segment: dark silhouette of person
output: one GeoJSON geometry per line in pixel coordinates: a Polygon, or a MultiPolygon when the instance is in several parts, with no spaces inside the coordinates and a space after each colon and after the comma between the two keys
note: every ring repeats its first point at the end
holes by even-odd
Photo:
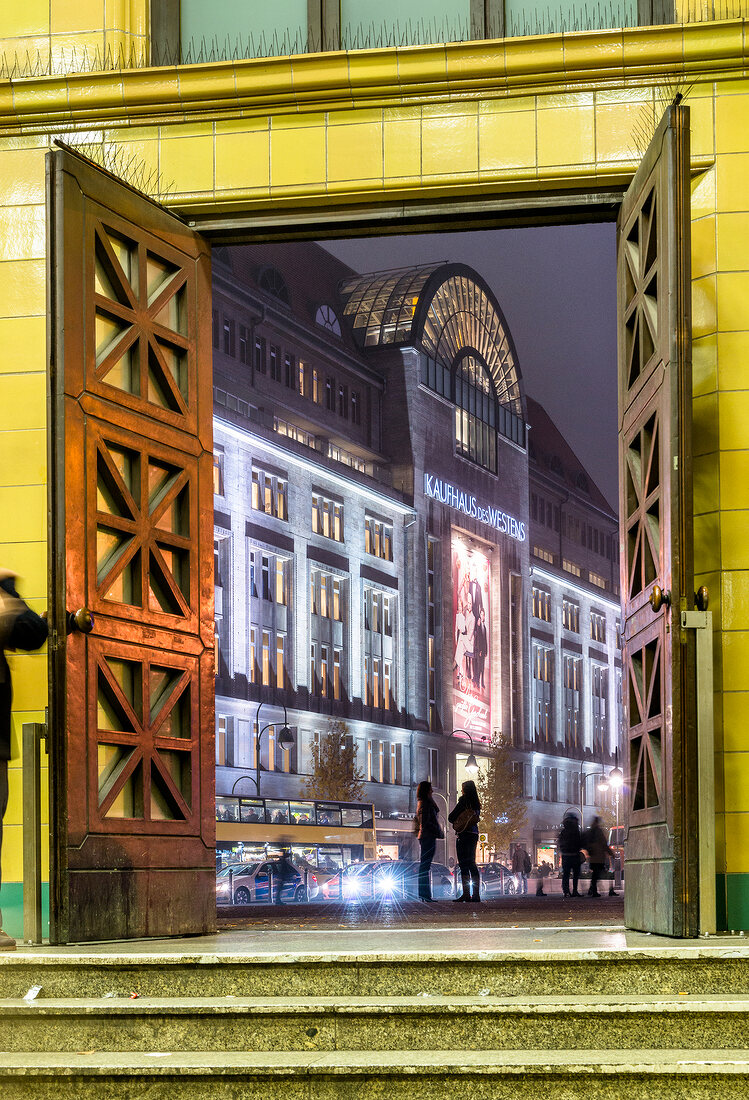
{"type": "Polygon", "coordinates": [[[613,856],[613,850],[609,847],[599,816],[594,816],[593,821],[582,837],[582,845],[588,853],[588,859],[591,869],[591,878],[588,896],[597,897],[601,896],[597,888],[601,875],[604,870],[607,856],[613,856]]]}
{"type": "Polygon", "coordinates": [[[562,866],[562,888],[564,897],[572,896],[579,897],[578,888],[578,883],[581,860],[582,837],[577,816],[571,809],[565,813],[558,839],[558,848],[561,854],[562,866]],[[570,891],[570,873],[572,877],[572,891],[570,891]]]}
{"type": "Polygon", "coordinates": [[[484,668],[488,650],[487,633],[485,622],[485,614],[482,608],[480,617],[476,622],[474,633],[473,654],[473,681],[476,688],[483,690],[485,686],[484,675],[484,668]]]}
{"type": "Polygon", "coordinates": [[[273,877],[275,884],[275,902],[280,905],[284,904],[284,891],[287,886],[291,886],[290,894],[293,898],[293,887],[297,877],[297,872],[291,858],[291,854],[289,848],[282,848],[280,857],[273,863],[273,877]]]}
{"type": "Polygon", "coordinates": [[[478,825],[481,809],[481,805],[475,784],[471,779],[462,783],[462,793],[455,806],[448,816],[448,820],[453,824],[457,831],[456,852],[461,874],[462,886],[462,895],[454,900],[461,902],[480,903],[480,876],[475,857],[479,834],[478,825]]]}
{"type": "MultiPolygon", "coordinates": [[[[2,847],[2,821],[8,804],[8,764],[11,757],[11,722],[12,688],[10,670],[5,654],[7,650],[19,650],[30,651],[40,648],[46,640],[48,633],[47,622],[29,607],[19,596],[15,586],[16,575],[11,571],[0,567],[0,855],[2,847]]],[[[2,929],[2,914],[0,911],[0,950],[14,950],[17,942],[2,929]]]]}
{"type": "Polygon", "coordinates": [[[418,895],[420,900],[428,902],[433,901],[431,894],[430,867],[436,850],[436,840],[445,837],[439,821],[439,810],[432,796],[432,786],[428,779],[420,782],[417,788],[417,808],[415,822],[415,829],[420,847],[420,859],[418,877],[418,895]]]}

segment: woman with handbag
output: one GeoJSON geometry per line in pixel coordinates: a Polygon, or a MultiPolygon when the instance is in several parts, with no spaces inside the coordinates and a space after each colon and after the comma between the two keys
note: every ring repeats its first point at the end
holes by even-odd
{"type": "Polygon", "coordinates": [[[420,901],[432,902],[431,890],[430,869],[436,848],[436,840],[445,837],[438,819],[439,810],[432,797],[432,784],[426,780],[419,783],[417,790],[417,810],[414,825],[420,846],[420,859],[418,879],[418,894],[420,901]]]}
{"type": "Polygon", "coordinates": [[[463,893],[454,901],[480,903],[480,877],[475,857],[479,834],[478,823],[480,817],[481,805],[475,784],[471,779],[462,784],[462,793],[455,807],[448,816],[448,820],[452,823],[457,835],[456,844],[456,852],[461,874],[463,893]]]}

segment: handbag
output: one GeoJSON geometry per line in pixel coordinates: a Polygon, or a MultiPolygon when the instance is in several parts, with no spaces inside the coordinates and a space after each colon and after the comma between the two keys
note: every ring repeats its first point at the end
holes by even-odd
{"type": "Polygon", "coordinates": [[[457,817],[452,824],[456,834],[460,834],[470,827],[478,822],[479,816],[472,808],[466,807],[457,817]]]}

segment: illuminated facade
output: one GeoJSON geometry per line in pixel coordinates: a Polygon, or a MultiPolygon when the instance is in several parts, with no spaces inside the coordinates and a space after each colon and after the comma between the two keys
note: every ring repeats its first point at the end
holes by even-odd
{"type": "MultiPolygon", "coordinates": [[[[451,264],[356,277],[320,246],[302,244],[222,250],[214,257],[213,282],[216,621],[217,625],[217,794],[255,794],[258,777],[265,797],[301,798],[310,779],[312,741],[332,718],[345,721],[365,782],[365,799],[376,804],[378,844],[389,855],[409,853],[416,784],[429,775],[442,800],[455,798],[456,758],[465,759],[469,742],[445,739],[455,729],[469,732],[478,753],[511,712],[511,665],[522,662],[522,636],[509,631],[511,598],[523,605],[527,552],[527,462],[521,381],[512,340],[493,296],[474,271],[451,264]],[[285,706],[295,745],[281,751],[275,743],[285,706]],[[255,735],[268,725],[260,740],[259,777],[255,735]]],[[[518,706],[525,689],[516,684],[518,706]]]]}

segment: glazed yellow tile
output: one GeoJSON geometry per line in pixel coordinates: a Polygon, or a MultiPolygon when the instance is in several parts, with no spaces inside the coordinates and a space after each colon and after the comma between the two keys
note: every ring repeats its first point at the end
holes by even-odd
{"type": "Polygon", "coordinates": [[[650,113],[650,107],[643,107],[642,103],[624,103],[609,105],[597,105],[595,112],[595,139],[596,157],[598,162],[638,160],[640,156],[636,146],[636,129],[640,125],[644,111],[650,113]]]}
{"type": "Polygon", "coordinates": [[[736,450],[749,450],[749,389],[745,390],[725,391],[719,393],[720,439],[720,446],[721,452],[736,450]]]}
{"type": "MultiPolygon", "coordinates": [[[[749,631],[749,570],[741,571],[724,571],[721,575],[721,600],[723,629],[727,631],[749,631]]],[[[745,477],[749,467],[744,472],[745,477]]]]}
{"type": "Polygon", "coordinates": [[[34,35],[42,35],[49,32],[50,18],[50,0],[25,0],[21,3],[10,0],[3,4],[0,13],[0,38],[9,39],[34,35]]]}
{"type": "Polygon", "coordinates": [[[81,70],[85,72],[89,71],[94,63],[102,58],[104,54],[104,40],[103,31],[96,34],[60,34],[52,35],[50,39],[50,55],[54,71],[81,70]]]}
{"type": "Polygon", "coordinates": [[[28,315],[44,316],[46,312],[46,283],[45,260],[36,260],[0,262],[0,317],[13,318],[28,315]]]}
{"type": "Polygon", "coordinates": [[[720,151],[717,157],[717,183],[716,187],[718,208],[721,212],[740,211],[749,211],[749,153],[724,155],[720,151]]]}
{"type": "Polygon", "coordinates": [[[444,80],[447,74],[447,64],[444,46],[424,46],[422,47],[409,47],[398,51],[397,55],[398,69],[398,82],[403,85],[444,80]]]}
{"type": "Polygon", "coordinates": [[[717,315],[718,331],[727,331],[746,330],[749,325],[749,271],[724,273],[719,271],[717,277],[717,315]]]}
{"type": "Polygon", "coordinates": [[[327,131],[327,173],[329,181],[382,178],[383,172],[383,147],[382,126],[380,122],[340,127],[329,127],[327,131]]]}
{"type": "Polygon", "coordinates": [[[46,428],[46,372],[37,372],[2,375],[2,401],[0,405],[0,430],[46,428]]]}
{"type": "Polygon", "coordinates": [[[8,206],[41,203],[45,202],[45,158],[43,150],[39,149],[5,151],[0,159],[0,206],[8,206]]]}
{"type": "Polygon", "coordinates": [[[42,258],[45,254],[46,222],[46,210],[44,205],[21,206],[0,207],[0,261],[42,258]]]}
{"type": "Polygon", "coordinates": [[[24,599],[47,599],[47,550],[46,543],[36,541],[23,543],[0,543],[0,564],[16,573],[19,579],[17,583],[18,590],[24,599]]]}
{"type": "Polygon", "coordinates": [[[715,508],[718,501],[718,479],[719,467],[717,453],[695,455],[693,459],[693,475],[694,511],[698,514],[715,508]]]}
{"type": "MultiPolygon", "coordinates": [[[[749,271],[749,212],[737,212],[735,213],[718,213],[717,218],[717,254],[718,266],[721,271],[749,271]]],[[[746,318],[749,326],[749,311],[746,318]]]]}
{"type": "Polygon", "coordinates": [[[718,345],[718,385],[721,390],[732,390],[749,389],[749,331],[738,331],[729,333],[718,333],[717,337],[718,345]]]}
{"type": "Polygon", "coordinates": [[[13,680],[13,704],[16,711],[44,708],[47,695],[47,660],[46,647],[38,652],[10,655],[8,659],[13,680]]]}
{"type": "Polygon", "coordinates": [[[258,130],[242,133],[223,134],[216,137],[215,142],[216,174],[216,189],[242,189],[252,187],[268,187],[270,180],[270,136],[267,128],[263,130],[258,130]]]}
{"type": "Polygon", "coordinates": [[[588,164],[595,160],[595,115],[593,107],[584,107],[542,111],[537,111],[537,145],[539,166],[565,164],[588,164]]]}
{"type": "Polygon", "coordinates": [[[695,98],[689,97],[688,104],[690,111],[690,152],[692,157],[703,156],[713,156],[715,151],[714,102],[712,98],[695,98]]]}
{"type": "Polygon", "coordinates": [[[716,113],[715,119],[717,148],[724,153],[742,153],[749,152],[749,94],[732,96],[717,96],[715,109],[716,113]]]}
{"type": "Polygon", "coordinates": [[[720,512],[714,511],[711,513],[699,515],[695,514],[693,527],[694,547],[694,568],[696,573],[702,573],[709,572],[719,567],[721,562],[720,529],[720,512]]]}
{"type": "Polygon", "coordinates": [[[612,66],[621,66],[623,61],[623,44],[621,32],[613,31],[602,33],[597,31],[588,33],[581,32],[564,37],[564,51],[565,67],[567,71],[583,69],[590,73],[602,68],[608,69],[612,66]]]}
{"type": "Polygon", "coordinates": [[[22,852],[22,826],[19,824],[4,825],[4,841],[2,851],[2,877],[4,882],[21,882],[23,873],[22,852]]]}
{"type": "MultiPolygon", "coordinates": [[[[742,691],[749,690],[749,631],[729,630],[723,632],[722,638],[723,646],[723,688],[727,691],[742,691]]],[[[747,797],[749,798],[749,788],[747,797]]]]}
{"type": "MultiPolygon", "coordinates": [[[[749,569],[749,540],[746,535],[749,530],[749,510],[733,510],[720,513],[720,539],[719,546],[722,568],[726,570],[736,570],[749,569]]],[[[727,690],[738,690],[737,685],[731,685],[726,682],[724,685],[727,690]]],[[[697,525],[695,520],[695,544],[697,525]]]]}
{"type": "Polygon", "coordinates": [[[718,388],[717,365],[717,334],[712,334],[692,341],[692,389],[693,395],[698,396],[714,392],[718,388]]]}
{"type": "Polygon", "coordinates": [[[696,279],[709,274],[713,274],[716,270],[716,220],[714,215],[691,221],[691,268],[692,278],[696,279]]]}
{"type": "Polygon", "coordinates": [[[749,873],[749,812],[738,812],[724,814],[725,832],[725,868],[727,874],[749,873]]]}
{"type": "Polygon", "coordinates": [[[165,185],[173,182],[178,192],[196,192],[212,190],[214,185],[214,170],[213,141],[210,136],[202,137],[161,139],[160,144],[159,168],[165,185]]]}
{"type": "Polygon", "coordinates": [[[10,485],[43,483],[46,479],[46,431],[42,429],[0,430],[0,484],[10,485]]]}
{"type": "Polygon", "coordinates": [[[43,316],[27,318],[0,318],[0,346],[3,350],[0,360],[0,378],[12,374],[30,374],[36,372],[45,373],[47,364],[46,349],[46,321],[43,316]]]}
{"type": "Polygon", "coordinates": [[[692,455],[702,455],[718,452],[718,396],[716,392],[693,398],[692,405],[692,455]]]}
{"type": "Polygon", "coordinates": [[[714,213],[716,209],[716,170],[714,165],[691,181],[691,218],[697,219],[714,213]]]}
{"type": "Polygon", "coordinates": [[[723,743],[725,751],[749,751],[749,724],[746,719],[749,712],[749,691],[744,692],[726,691],[722,693],[723,717],[723,743]]]}
{"type": "Polygon", "coordinates": [[[385,178],[421,176],[421,125],[418,119],[384,122],[384,172],[385,178]]]}
{"type": "Polygon", "coordinates": [[[481,172],[536,164],[536,135],[535,112],[527,111],[505,114],[479,115],[479,142],[480,168],[481,172]]]}
{"type": "Polygon", "coordinates": [[[51,22],[50,26],[53,34],[59,32],[68,33],[80,31],[94,31],[103,30],[106,22],[104,8],[104,0],[54,0],[50,5],[51,22]]]}
{"type": "Polygon", "coordinates": [[[369,123],[381,123],[383,118],[383,112],[382,108],[363,108],[356,110],[331,110],[327,116],[327,125],[330,127],[369,123]]]}
{"type": "Polygon", "coordinates": [[[294,129],[271,129],[271,187],[286,186],[292,188],[296,186],[324,183],[326,176],[325,147],[325,130],[321,127],[294,129]]]}
{"type": "Polygon", "coordinates": [[[478,112],[480,116],[523,112],[524,111],[534,112],[536,107],[536,97],[532,95],[522,96],[507,95],[500,98],[490,99],[482,98],[478,104],[478,112]]]}
{"type": "Polygon", "coordinates": [[[692,281],[692,334],[695,339],[715,332],[717,328],[716,276],[712,275],[692,281]]]}
{"type": "Polygon", "coordinates": [[[478,119],[476,113],[462,117],[424,118],[422,122],[422,171],[425,176],[448,173],[452,174],[475,173],[478,167],[478,119]]]}

